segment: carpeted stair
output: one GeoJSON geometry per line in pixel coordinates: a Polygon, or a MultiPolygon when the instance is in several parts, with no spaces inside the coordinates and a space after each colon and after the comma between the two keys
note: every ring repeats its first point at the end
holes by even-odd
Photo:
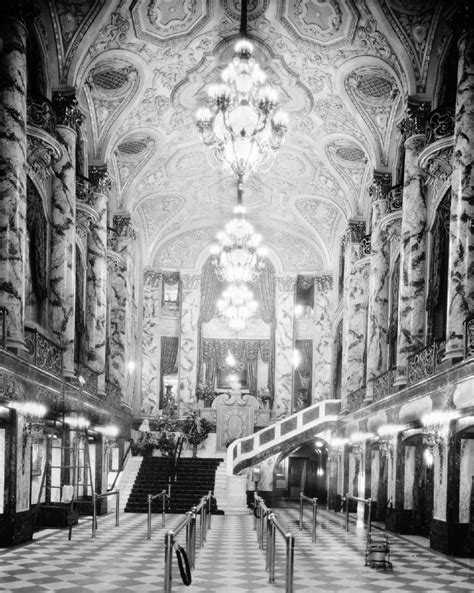
{"type": "MultiPolygon", "coordinates": [[[[210,491],[214,491],[216,469],[223,460],[219,458],[181,458],[178,464],[177,479],[171,484],[171,499],[168,512],[173,513],[184,513],[199,503],[200,499],[210,491]]],[[[135,482],[125,508],[125,512],[148,512],[148,494],[157,494],[163,490],[168,491],[168,478],[171,459],[164,457],[144,457],[135,482]]],[[[152,512],[162,512],[162,499],[158,498],[152,502],[152,512]]],[[[215,499],[212,500],[212,514],[221,514],[224,512],[218,510],[215,499]]]]}

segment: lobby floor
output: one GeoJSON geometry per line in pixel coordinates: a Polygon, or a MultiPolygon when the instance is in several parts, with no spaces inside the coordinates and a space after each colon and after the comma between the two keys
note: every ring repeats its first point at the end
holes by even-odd
{"type": "MultiPolygon", "coordinates": [[[[0,551],[0,591],[32,593],[61,591],[67,593],[115,592],[156,593],[164,590],[164,532],[159,515],[153,515],[153,533],[151,541],[146,540],[146,514],[121,514],[119,527],[115,527],[115,517],[114,513],[99,518],[97,537],[91,540],[91,518],[84,518],[73,530],[72,540],[68,541],[67,530],[49,530],[39,532],[31,543],[11,549],[0,551]]],[[[455,560],[436,553],[417,542],[390,534],[390,548],[393,571],[365,567],[365,530],[351,522],[349,533],[344,531],[342,514],[318,510],[317,542],[312,545],[308,509],[302,532],[298,531],[298,509],[277,509],[276,514],[281,524],[295,534],[294,593],[350,593],[463,592],[474,591],[474,571],[471,560],[455,560]]],[[[274,584],[268,584],[264,552],[258,548],[256,533],[253,529],[253,515],[214,515],[204,548],[196,548],[196,567],[192,574],[192,583],[188,588],[181,583],[175,556],[173,560],[172,591],[178,593],[189,591],[195,593],[276,593],[285,591],[283,539],[277,535],[277,566],[274,584]]],[[[183,516],[167,515],[166,531],[176,526],[183,516]]],[[[176,538],[184,546],[184,531],[176,538]]]]}

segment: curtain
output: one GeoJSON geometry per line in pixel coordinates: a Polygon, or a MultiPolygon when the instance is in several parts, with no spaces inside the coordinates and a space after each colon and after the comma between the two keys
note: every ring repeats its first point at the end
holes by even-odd
{"type": "Polygon", "coordinates": [[[201,277],[201,291],[200,314],[200,323],[206,323],[216,316],[216,303],[225,285],[219,282],[215,273],[211,258],[208,259],[204,265],[201,277]]]}
{"type": "Polygon", "coordinates": [[[259,313],[264,322],[271,325],[275,319],[275,274],[273,265],[267,260],[261,274],[255,284],[255,288],[254,292],[255,298],[259,303],[259,313]]]}
{"type": "Polygon", "coordinates": [[[27,189],[27,229],[29,237],[31,274],[33,291],[38,301],[45,299],[48,291],[47,282],[47,268],[46,264],[47,254],[47,222],[44,212],[42,199],[32,182],[28,178],[27,189]]]}
{"type": "Polygon", "coordinates": [[[177,360],[179,341],[178,337],[161,336],[161,350],[160,373],[160,409],[163,405],[163,384],[165,375],[177,374],[178,371],[177,360]]]}

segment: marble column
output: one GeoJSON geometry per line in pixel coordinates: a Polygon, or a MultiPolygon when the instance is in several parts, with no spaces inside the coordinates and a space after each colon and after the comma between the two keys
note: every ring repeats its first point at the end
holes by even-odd
{"type": "Polygon", "coordinates": [[[422,173],[418,166],[418,157],[425,144],[425,136],[421,134],[414,134],[405,141],[405,162],[401,235],[400,287],[399,292],[398,323],[397,367],[395,384],[400,385],[406,384],[407,376],[407,365],[408,357],[424,347],[425,307],[426,238],[426,207],[423,188],[422,173]]]}
{"type": "Polygon", "coordinates": [[[358,221],[350,221],[349,225],[344,238],[344,288],[343,297],[344,307],[343,320],[342,376],[341,403],[341,409],[347,409],[348,401],[348,396],[359,389],[363,385],[364,371],[364,358],[366,323],[366,306],[368,275],[368,260],[361,266],[359,262],[361,255],[361,243],[365,230],[365,223],[358,221]]]}
{"type": "Polygon", "coordinates": [[[54,166],[51,219],[51,243],[49,306],[50,310],[50,328],[54,338],[64,347],[63,362],[63,375],[68,378],[74,378],[75,297],[75,250],[76,230],[75,226],[76,212],[76,175],[75,170],[76,128],[84,119],[77,107],[77,102],[73,95],[57,95],[54,101],[58,120],[56,128],[58,138],[63,148],[63,154],[54,166]]]}
{"type": "Polygon", "coordinates": [[[182,301],[181,310],[180,343],[179,358],[178,366],[179,372],[179,392],[178,411],[180,416],[186,413],[186,411],[196,406],[197,402],[195,392],[197,379],[198,357],[198,352],[199,348],[198,339],[200,300],[200,285],[201,275],[183,274],[180,276],[182,301]]]}
{"type": "Polygon", "coordinates": [[[456,103],[453,160],[450,232],[450,246],[449,265],[446,357],[457,358],[463,356],[464,334],[463,323],[467,316],[474,311],[474,201],[473,196],[474,176],[472,164],[474,145],[474,31],[472,28],[461,36],[458,43],[458,81],[456,103]]]}
{"type": "Polygon", "coordinates": [[[273,408],[278,419],[292,414],[293,372],[294,326],[295,287],[296,281],[295,276],[276,276],[275,310],[276,319],[275,338],[275,398],[273,408]]]}
{"type": "MultiPolygon", "coordinates": [[[[161,354],[160,333],[159,329],[162,293],[162,273],[156,270],[148,269],[144,271],[143,314],[141,386],[142,398],[140,414],[143,417],[158,415],[160,392],[160,364],[161,354]]],[[[120,363],[123,342],[125,337],[118,326],[116,331],[112,332],[111,338],[116,343],[115,347],[118,355],[112,364],[120,363]]],[[[117,301],[120,315],[125,315],[125,306],[124,297],[117,301]]],[[[124,377],[118,374],[120,370],[120,364],[117,364],[116,380],[124,381],[124,377]]],[[[119,286],[125,288],[125,282],[123,276],[119,286]]],[[[122,363],[125,364],[125,358],[122,363]]]]}
{"type": "Polygon", "coordinates": [[[332,275],[320,275],[315,277],[314,292],[313,323],[313,358],[312,381],[312,404],[322,400],[331,399],[332,395],[331,367],[333,342],[332,344],[332,303],[331,299],[333,292],[333,279],[332,275]]]}
{"type": "Polygon", "coordinates": [[[2,76],[0,87],[0,178],[0,243],[2,247],[0,251],[0,306],[7,309],[7,346],[16,350],[24,348],[25,273],[26,221],[27,142],[26,127],[27,110],[26,97],[26,44],[27,32],[24,22],[19,18],[0,14],[0,38],[3,46],[0,52],[0,69],[2,76]]]}
{"type": "Polygon", "coordinates": [[[87,247],[87,258],[88,266],[86,292],[86,321],[88,341],[87,357],[88,365],[92,370],[102,375],[105,370],[106,336],[107,290],[107,192],[110,188],[110,180],[106,168],[91,167],[89,174],[92,190],[92,205],[98,217],[91,223],[87,247]]]}
{"type": "Polygon", "coordinates": [[[389,266],[390,246],[387,235],[381,225],[381,221],[387,212],[387,199],[377,199],[372,206],[372,223],[371,244],[370,271],[368,297],[367,351],[367,389],[365,399],[369,402],[373,400],[373,380],[387,370],[387,356],[388,352],[387,343],[389,287],[389,266]]]}

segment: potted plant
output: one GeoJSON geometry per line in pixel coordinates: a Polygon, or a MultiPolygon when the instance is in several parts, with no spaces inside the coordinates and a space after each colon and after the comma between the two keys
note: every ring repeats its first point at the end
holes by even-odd
{"type": "Polygon", "coordinates": [[[151,432],[142,432],[136,444],[136,448],[137,452],[145,457],[150,457],[152,454],[154,449],[157,448],[158,440],[156,436],[151,432]]]}
{"type": "Polygon", "coordinates": [[[199,410],[193,410],[184,420],[182,431],[187,442],[193,446],[193,457],[197,457],[197,447],[206,440],[213,427],[213,426],[209,421],[204,418],[201,418],[199,410]]]}
{"type": "Polygon", "coordinates": [[[176,436],[177,419],[172,415],[163,414],[157,418],[157,430],[159,433],[157,440],[157,447],[161,452],[163,456],[169,456],[173,455],[175,450],[177,441],[176,436]]]}
{"type": "Polygon", "coordinates": [[[209,407],[212,403],[216,396],[214,391],[214,387],[212,383],[208,381],[209,382],[200,382],[196,387],[195,393],[198,401],[202,401],[205,407],[209,407]]]}

